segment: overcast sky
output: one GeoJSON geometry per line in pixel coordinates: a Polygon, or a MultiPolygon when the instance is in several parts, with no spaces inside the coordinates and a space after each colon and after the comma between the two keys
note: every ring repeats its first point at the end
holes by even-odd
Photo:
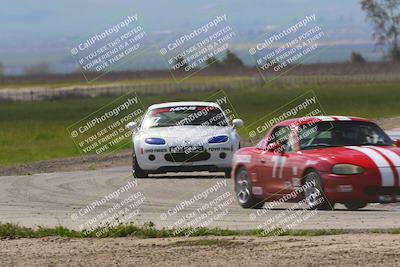
{"type": "Polygon", "coordinates": [[[69,49],[87,37],[104,29],[121,20],[128,15],[137,13],[146,31],[151,35],[151,39],[156,43],[163,38],[171,38],[175,35],[188,31],[208,20],[212,15],[226,13],[232,26],[242,37],[241,42],[254,42],[251,37],[252,33],[258,34],[287,25],[306,15],[315,13],[318,18],[318,22],[329,36],[329,40],[341,42],[370,42],[371,28],[366,21],[364,12],[360,8],[359,1],[355,0],[245,0],[228,0],[224,1],[206,0],[154,0],[136,1],[118,0],[112,1],[106,0],[1,0],[2,6],[0,13],[0,60],[10,65],[27,64],[45,57],[49,61],[59,61],[67,58],[69,49]]]}

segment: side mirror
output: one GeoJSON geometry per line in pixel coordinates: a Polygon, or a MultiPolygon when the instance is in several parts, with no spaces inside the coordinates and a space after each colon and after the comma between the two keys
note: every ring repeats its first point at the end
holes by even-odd
{"type": "Polygon", "coordinates": [[[129,122],[126,126],[126,128],[132,130],[130,131],[135,131],[138,127],[138,126],[136,122],[129,122]]]}
{"type": "Polygon", "coordinates": [[[394,144],[398,147],[400,147],[400,139],[396,139],[394,142],[394,144]]]}
{"type": "Polygon", "coordinates": [[[267,145],[266,149],[269,153],[270,152],[278,154],[283,154],[284,152],[284,147],[279,143],[273,142],[275,143],[271,143],[267,145]]]}
{"type": "Polygon", "coordinates": [[[243,120],[239,119],[234,119],[232,122],[233,126],[235,129],[243,126],[243,120]]]}

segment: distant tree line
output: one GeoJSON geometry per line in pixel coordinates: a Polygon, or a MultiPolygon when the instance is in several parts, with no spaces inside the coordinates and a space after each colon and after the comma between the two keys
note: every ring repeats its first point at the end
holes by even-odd
{"type": "MultiPolygon", "coordinates": [[[[49,74],[50,72],[50,67],[48,63],[46,62],[38,62],[40,63],[36,63],[24,67],[23,72],[26,75],[36,75],[49,74]]],[[[0,76],[6,75],[5,74],[5,67],[3,63],[1,61],[0,64],[0,76]]]]}
{"type": "Polygon", "coordinates": [[[33,64],[25,67],[24,69],[24,73],[27,75],[36,75],[47,74],[50,72],[50,68],[48,63],[46,62],[38,62],[40,63],[33,64]]]}
{"type": "MultiPolygon", "coordinates": [[[[244,63],[243,62],[239,57],[229,50],[227,50],[224,55],[224,57],[220,60],[213,56],[208,58],[205,62],[205,64],[207,68],[218,69],[222,69],[239,68],[244,67],[244,63]]],[[[182,57],[177,57],[175,64],[176,66],[180,66],[179,68],[180,70],[184,70],[188,65],[184,58],[182,57]]]]}

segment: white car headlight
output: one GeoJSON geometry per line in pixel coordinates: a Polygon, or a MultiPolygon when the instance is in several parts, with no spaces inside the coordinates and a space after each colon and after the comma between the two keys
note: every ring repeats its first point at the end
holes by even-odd
{"type": "Polygon", "coordinates": [[[364,169],[361,167],[356,165],[350,164],[335,164],[332,169],[332,173],[337,174],[360,174],[364,172],[364,169]]]}

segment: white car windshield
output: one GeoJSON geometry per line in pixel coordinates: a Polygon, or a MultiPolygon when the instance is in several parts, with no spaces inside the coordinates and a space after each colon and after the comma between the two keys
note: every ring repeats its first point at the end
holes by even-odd
{"type": "Polygon", "coordinates": [[[228,126],[229,124],[224,114],[220,108],[212,106],[175,106],[173,107],[169,107],[154,109],[148,112],[145,117],[142,124],[142,128],[145,129],[157,127],[184,126],[189,125],[214,126],[228,126]]]}

